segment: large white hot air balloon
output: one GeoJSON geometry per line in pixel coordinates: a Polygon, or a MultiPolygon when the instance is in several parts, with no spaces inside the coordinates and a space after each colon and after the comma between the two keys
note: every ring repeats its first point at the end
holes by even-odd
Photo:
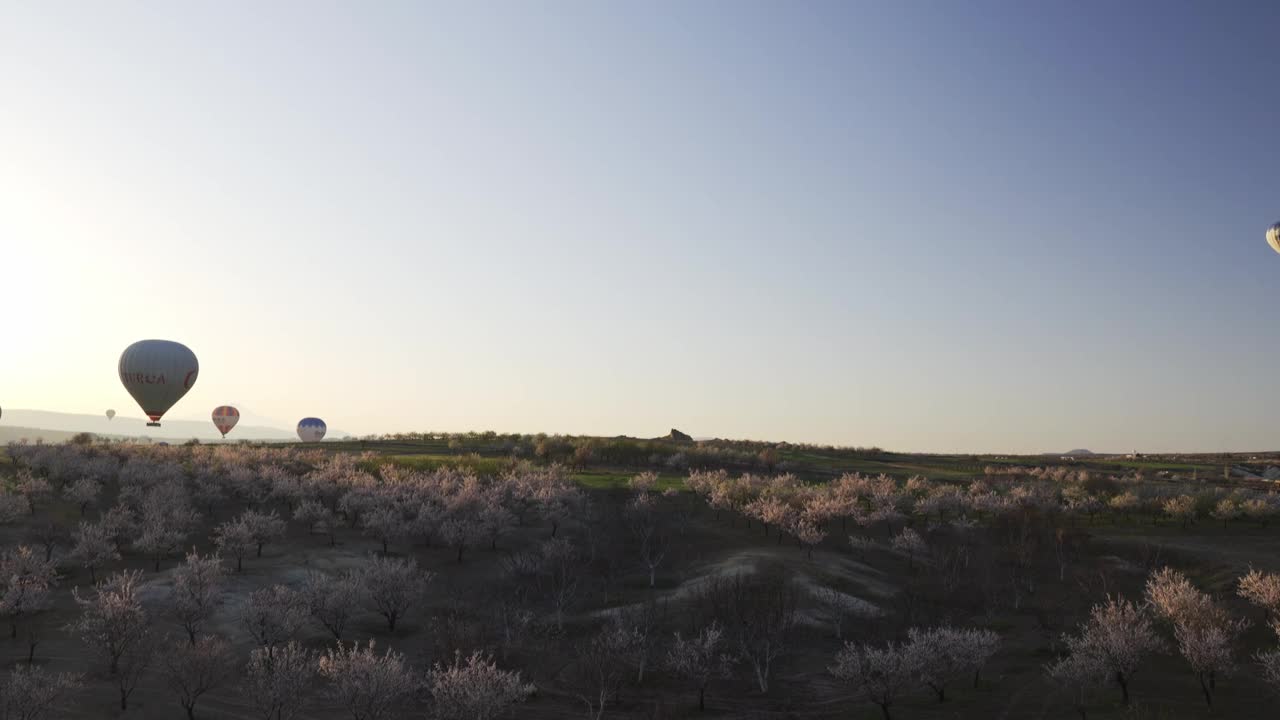
{"type": "Polygon", "coordinates": [[[1280,253],[1280,222],[1276,222],[1268,228],[1266,235],[1267,242],[1276,252],[1280,253]]]}
{"type": "Polygon", "coordinates": [[[113,409],[107,409],[105,413],[108,420],[112,420],[116,416],[116,411],[113,409]]]}
{"type": "Polygon", "coordinates": [[[297,434],[303,442],[316,442],[321,440],[325,435],[327,427],[323,420],[316,418],[309,417],[303,419],[298,423],[297,430],[297,434]]]}
{"type": "Polygon", "coordinates": [[[199,367],[197,358],[191,350],[180,343],[163,340],[142,340],[131,345],[122,352],[118,366],[119,377],[127,390],[151,421],[146,425],[158,427],[160,418],[189,391],[197,379],[199,367]]]}

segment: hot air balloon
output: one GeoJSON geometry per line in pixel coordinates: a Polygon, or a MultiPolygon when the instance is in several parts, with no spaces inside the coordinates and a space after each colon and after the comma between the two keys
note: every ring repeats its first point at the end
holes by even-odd
{"type": "Polygon", "coordinates": [[[297,433],[301,440],[305,442],[316,442],[321,440],[325,435],[327,427],[323,420],[309,417],[301,420],[298,424],[297,429],[297,433]]]}
{"type": "Polygon", "coordinates": [[[1277,222],[1269,227],[1266,234],[1266,238],[1268,243],[1276,252],[1280,253],[1280,222],[1277,222]]]}
{"type": "Polygon", "coordinates": [[[199,367],[197,358],[191,350],[180,343],[163,340],[142,340],[131,345],[122,352],[118,366],[119,377],[127,390],[151,421],[146,425],[158,427],[160,418],[189,391],[197,379],[199,367]]]}
{"type": "Polygon", "coordinates": [[[112,420],[116,416],[116,411],[113,409],[107,409],[105,413],[108,420],[112,420]]]}
{"type": "Polygon", "coordinates": [[[228,432],[232,430],[238,422],[240,415],[236,408],[229,406],[219,406],[213,410],[212,415],[213,422],[224,438],[228,432]]]}

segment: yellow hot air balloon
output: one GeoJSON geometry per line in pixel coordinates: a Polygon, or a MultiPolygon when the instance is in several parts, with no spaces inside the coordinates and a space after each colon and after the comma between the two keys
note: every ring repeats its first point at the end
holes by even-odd
{"type": "Polygon", "coordinates": [[[198,360],[192,351],[180,343],[164,340],[142,340],[131,345],[122,353],[118,366],[119,377],[127,390],[151,421],[146,425],[158,427],[160,418],[189,391],[196,381],[199,369],[198,360]]]}
{"type": "Polygon", "coordinates": [[[1269,245],[1278,253],[1280,253],[1280,222],[1277,222],[1269,227],[1266,234],[1266,238],[1269,245]]]}

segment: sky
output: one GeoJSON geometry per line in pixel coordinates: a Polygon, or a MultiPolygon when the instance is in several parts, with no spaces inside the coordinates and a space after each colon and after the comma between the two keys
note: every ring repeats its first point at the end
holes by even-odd
{"type": "Polygon", "coordinates": [[[184,342],[200,357],[200,380],[169,416],[194,419],[229,401],[287,426],[310,414],[350,433],[480,430],[657,437],[674,427],[696,436],[802,441],[934,452],[1191,451],[1279,449],[1280,257],[1264,244],[1265,227],[1280,219],[1280,4],[1178,2],[604,2],[0,2],[0,407],[141,416],[115,376],[119,352],[138,338],[184,342]]]}

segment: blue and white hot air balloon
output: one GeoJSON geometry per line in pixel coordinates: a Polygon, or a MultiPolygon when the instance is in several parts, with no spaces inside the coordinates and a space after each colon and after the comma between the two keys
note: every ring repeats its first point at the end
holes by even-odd
{"type": "Polygon", "coordinates": [[[318,418],[309,417],[301,420],[298,424],[297,429],[297,433],[300,439],[304,442],[317,442],[323,439],[326,433],[327,427],[324,421],[318,418]]]}

